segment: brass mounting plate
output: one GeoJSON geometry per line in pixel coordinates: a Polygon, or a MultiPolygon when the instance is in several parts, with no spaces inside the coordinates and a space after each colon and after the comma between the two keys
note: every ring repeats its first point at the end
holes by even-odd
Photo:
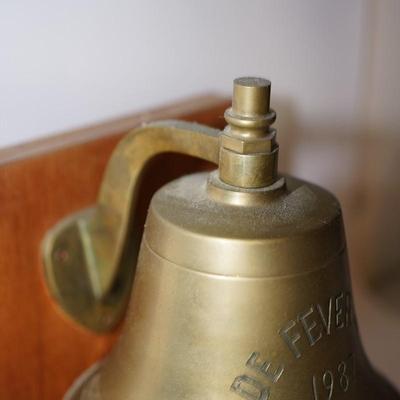
{"type": "Polygon", "coordinates": [[[120,320],[125,310],[129,297],[131,280],[123,280],[109,295],[99,299],[94,292],[92,283],[96,272],[92,270],[93,266],[85,253],[85,244],[83,238],[88,237],[85,233],[85,228],[95,213],[95,208],[90,208],[64,219],[48,232],[43,242],[43,251],[45,274],[50,291],[64,311],[78,323],[96,332],[105,332],[111,330],[120,320]]]}

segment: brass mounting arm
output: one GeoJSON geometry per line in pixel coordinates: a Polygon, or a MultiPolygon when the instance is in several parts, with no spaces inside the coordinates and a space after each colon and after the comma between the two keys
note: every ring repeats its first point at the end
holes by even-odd
{"type": "Polygon", "coordinates": [[[264,79],[244,77],[234,80],[234,91],[232,107],[224,114],[228,125],[223,132],[201,125],[177,121],[166,121],[149,124],[134,130],[121,141],[114,151],[107,167],[95,206],[61,221],[45,237],[43,248],[46,277],[51,291],[65,311],[81,324],[96,331],[108,330],[115,325],[123,314],[128,300],[135,269],[140,241],[139,234],[130,231],[136,217],[133,211],[137,202],[138,190],[144,168],[148,161],[158,154],[170,152],[181,153],[207,160],[219,165],[219,178],[223,185],[223,190],[244,191],[248,192],[273,185],[277,178],[278,146],[275,139],[276,131],[270,127],[276,116],[274,111],[270,109],[270,82],[264,79]]]}
{"type": "Polygon", "coordinates": [[[65,219],[48,232],[44,240],[43,249],[46,277],[51,291],[65,311],[81,324],[96,331],[110,330],[120,319],[126,306],[134,273],[140,240],[130,228],[135,217],[132,212],[137,201],[139,186],[143,170],[148,161],[158,154],[170,152],[181,153],[204,159],[217,164],[219,156],[219,130],[197,124],[178,121],[164,121],[146,125],[132,131],[117,145],[108,164],[95,206],[65,219]]]}

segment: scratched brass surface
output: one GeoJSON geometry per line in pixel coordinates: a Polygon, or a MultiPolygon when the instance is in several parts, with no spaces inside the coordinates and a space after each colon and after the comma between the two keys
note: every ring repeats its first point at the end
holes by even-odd
{"type": "MultiPolygon", "coordinates": [[[[292,177],[278,175],[276,132],[269,127],[276,115],[269,109],[270,84],[266,80],[243,78],[235,81],[233,108],[227,111],[226,118],[229,125],[214,143],[220,146],[220,168],[216,172],[190,175],[171,182],[158,191],[151,202],[138,260],[132,294],[120,340],[108,358],[82,376],[65,396],[69,400],[205,400],[329,399],[400,399],[393,389],[371,369],[362,349],[358,333],[347,263],[347,255],[341,208],[335,197],[323,189],[292,177]],[[234,154],[234,162],[221,163],[225,149],[234,154]],[[253,161],[247,164],[249,154],[253,161]]],[[[130,180],[122,176],[122,182],[130,180]]]]}
{"type": "Polygon", "coordinates": [[[99,399],[128,400],[160,398],[167,399],[268,399],[387,399],[398,398],[375,376],[371,381],[369,367],[360,347],[352,302],[341,213],[339,205],[333,196],[320,188],[292,178],[286,178],[286,188],[277,199],[250,206],[236,206],[215,201],[207,190],[207,174],[202,173],[182,178],[167,185],[154,196],[147,221],[130,305],[121,339],[103,366],[73,398],[85,400],[99,399]]]}

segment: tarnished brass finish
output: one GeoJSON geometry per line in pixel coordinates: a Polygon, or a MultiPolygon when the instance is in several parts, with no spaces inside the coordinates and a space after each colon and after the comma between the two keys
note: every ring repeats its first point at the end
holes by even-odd
{"type": "Polygon", "coordinates": [[[220,178],[226,183],[235,186],[246,188],[255,188],[262,187],[273,184],[277,178],[277,165],[278,147],[271,152],[266,153],[240,154],[222,147],[220,154],[220,160],[219,164],[220,168],[220,178]],[[240,174],[236,172],[240,170],[240,174]]]}
{"type": "MultiPolygon", "coordinates": [[[[84,374],[67,393],[65,400],[205,400],[269,400],[326,399],[399,400],[398,394],[371,369],[360,344],[354,312],[347,262],[346,245],[340,206],[333,195],[321,188],[298,179],[273,174],[276,164],[263,161],[266,153],[270,156],[278,148],[266,122],[262,134],[247,125],[238,129],[229,117],[269,121],[269,85],[264,80],[247,78],[236,82],[235,95],[240,94],[227,118],[230,125],[222,135],[252,142],[250,151],[236,152],[243,156],[256,155],[258,172],[268,184],[249,188],[250,178],[242,180],[240,163],[232,163],[234,185],[223,179],[221,163],[218,171],[189,175],[169,183],[158,191],[152,199],[141,244],[132,293],[122,334],[117,344],[108,358],[84,374]],[[257,140],[270,141],[271,149],[266,152],[264,141],[260,153],[254,144],[257,140]]],[[[207,145],[198,145],[203,132],[199,136],[193,135],[195,154],[203,156],[206,151],[210,161],[218,161],[218,134],[214,131],[208,132],[207,145]]],[[[186,125],[181,132],[175,123],[170,128],[157,126],[142,129],[147,132],[165,130],[182,139],[192,129],[186,125]]],[[[105,175],[110,182],[121,176],[128,183],[129,177],[115,169],[115,175],[105,175]]],[[[221,140],[220,161],[226,148],[221,140]]],[[[120,204],[117,196],[110,204],[120,204]]],[[[78,251],[75,262],[82,257],[78,251]]]]}
{"type": "Polygon", "coordinates": [[[155,123],[148,124],[131,132],[119,143],[110,160],[101,187],[96,206],[69,217],[62,221],[47,234],[43,244],[43,250],[46,278],[51,291],[65,311],[81,324],[96,331],[108,331],[119,322],[125,310],[131,287],[140,241],[130,229],[135,217],[131,212],[136,204],[141,175],[145,166],[150,159],[161,153],[170,152],[183,153],[217,163],[218,159],[219,131],[202,125],[177,121],[163,121],[155,123]]]}
{"type": "Polygon", "coordinates": [[[278,145],[275,140],[276,131],[269,126],[275,121],[276,115],[274,111],[270,109],[270,91],[271,85],[270,81],[259,78],[239,78],[234,81],[234,87],[232,107],[225,112],[225,118],[228,124],[221,137],[221,148],[219,164],[219,173],[221,180],[230,185],[246,188],[254,188],[263,187],[273,184],[277,178],[278,145]]]}

